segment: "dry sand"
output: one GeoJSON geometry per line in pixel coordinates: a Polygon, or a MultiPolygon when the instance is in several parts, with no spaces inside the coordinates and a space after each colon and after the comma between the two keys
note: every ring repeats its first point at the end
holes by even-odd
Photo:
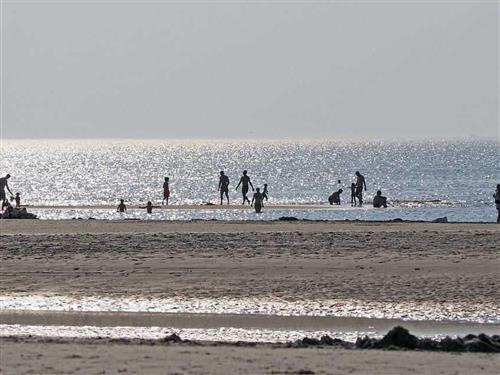
{"type": "Polygon", "coordinates": [[[433,352],[427,352],[364,350],[365,351],[328,348],[310,348],[298,349],[274,348],[269,345],[259,345],[255,347],[243,347],[219,345],[215,346],[157,345],[135,345],[87,343],[14,342],[6,339],[0,341],[0,374],[114,374],[118,373],[131,374],[340,374],[378,374],[382,375],[431,374],[497,374],[500,363],[500,355],[469,353],[457,354],[433,352]]]}
{"type": "MultiPolygon", "coordinates": [[[[493,224],[271,222],[159,222],[74,220],[70,221],[19,221],[0,221],[0,297],[17,294],[76,297],[97,296],[118,298],[172,298],[185,299],[208,298],[266,298],[302,302],[333,299],[390,304],[404,302],[418,305],[452,303],[461,311],[474,311],[482,307],[498,314],[500,261],[500,226],[493,224]]],[[[370,373],[374,374],[439,373],[497,373],[500,357],[493,355],[408,352],[352,351],[333,349],[274,349],[264,346],[254,348],[114,345],[70,343],[18,343],[2,340],[0,363],[3,373],[75,373],[97,373],[102,370],[113,373],[125,369],[129,372],[150,373],[297,373],[301,370],[311,370],[317,373],[370,373]]]]}

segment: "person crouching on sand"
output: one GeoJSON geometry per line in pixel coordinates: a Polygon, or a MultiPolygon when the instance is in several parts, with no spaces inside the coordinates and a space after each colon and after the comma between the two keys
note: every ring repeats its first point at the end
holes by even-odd
{"type": "Polygon", "coordinates": [[[497,186],[495,194],[492,196],[495,198],[495,202],[498,215],[497,218],[497,223],[500,223],[500,184],[497,184],[497,186]]]}
{"type": "Polygon", "coordinates": [[[146,205],[147,206],[142,206],[138,208],[146,209],[147,213],[150,214],[152,213],[152,209],[155,208],[161,208],[161,206],[153,206],[151,201],[148,201],[146,205]]]}
{"type": "Polygon", "coordinates": [[[123,213],[126,212],[127,209],[123,199],[120,199],[120,203],[117,207],[117,212],[123,213]]]}
{"type": "Polygon", "coordinates": [[[380,208],[382,207],[387,208],[387,198],[384,196],[382,196],[382,192],[379,190],[378,190],[375,197],[373,199],[373,207],[376,208],[380,208]]]}
{"type": "Polygon", "coordinates": [[[343,191],[344,190],[340,189],[338,191],[331,194],[328,199],[329,203],[332,205],[334,204],[339,205],[341,204],[340,195],[343,191]]]}
{"type": "Polygon", "coordinates": [[[254,206],[256,213],[261,213],[261,212],[263,205],[263,201],[264,197],[262,193],[260,192],[260,188],[256,188],[256,192],[254,194],[252,199],[251,206],[254,206]]]}

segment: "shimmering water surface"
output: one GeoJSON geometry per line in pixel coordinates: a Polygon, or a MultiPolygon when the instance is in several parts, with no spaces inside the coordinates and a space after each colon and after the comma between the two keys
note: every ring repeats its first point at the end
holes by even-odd
{"type": "MultiPolygon", "coordinates": [[[[125,217],[147,219],[217,219],[240,220],[269,219],[290,215],[308,219],[347,219],[384,220],[398,217],[410,220],[431,220],[445,215],[452,221],[495,221],[496,215],[492,195],[500,178],[499,142],[361,142],[336,142],[206,141],[200,142],[178,141],[99,141],[4,141],[0,163],[0,174],[12,174],[10,185],[14,192],[20,192],[24,203],[35,206],[85,206],[116,205],[119,198],[124,198],[129,205],[142,204],[149,200],[155,203],[161,202],[163,176],[171,176],[172,204],[198,204],[218,201],[217,185],[219,171],[224,169],[231,179],[231,197],[234,204],[240,204],[240,193],[234,190],[243,169],[247,169],[256,187],[268,182],[270,193],[270,204],[324,204],[331,192],[343,186],[343,206],[335,209],[293,210],[270,210],[259,216],[248,210],[217,211],[203,210],[158,211],[149,216],[142,210],[130,210],[125,217]],[[351,208],[349,188],[357,169],[366,177],[368,188],[365,200],[370,201],[376,190],[381,189],[394,205],[385,211],[368,208],[351,208]]],[[[64,219],[74,217],[121,218],[111,210],[59,209],[35,209],[31,209],[42,218],[64,219]]]]}

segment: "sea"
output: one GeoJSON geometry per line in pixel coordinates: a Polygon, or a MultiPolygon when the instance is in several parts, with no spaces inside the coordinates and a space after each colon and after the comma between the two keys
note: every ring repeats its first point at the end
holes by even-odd
{"type": "Polygon", "coordinates": [[[273,220],[285,216],[311,220],[418,220],[429,221],[442,217],[455,222],[494,222],[497,216],[493,196],[500,179],[500,142],[476,140],[458,141],[423,140],[417,141],[330,141],[212,140],[193,141],[183,140],[4,140],[1,146],[0,175],[11,174],[9,182],[12,191],[21,193],[22,204],[41,219],[132,219],[155,220],[273,220]],[[269,186],[269,200],[260,215],[247,206],[241,206],[241,193],[235,189],[243,170],[247,170],[255,187],[269,186]],[[122,198],[131,208],[149,202],[160,205],[163,192],[162,185],[165,176],[170,177],[171,206],[199,205],[199,209],[154,210],[152,214],[147,214],[144,209],[132,208],[122,214],[113,209],[122,198]],[[230,178],[230,199],[237,209],[219,210],[210,204],[218,204],[218,176],[222,169],[230,178]],[[366,177],[367,188],[364,207],[352,207],[350,201],[350,186],[357,170],[366,177]],[[371,199],[380,188],[391,204],[387,209],[375,209],[370,206],[371,199]],[[342,205],[328,206],[328,196],[339,188],[343,188],[342,205]],[[282,207],[270,209],[273,205],[282,207]]]}

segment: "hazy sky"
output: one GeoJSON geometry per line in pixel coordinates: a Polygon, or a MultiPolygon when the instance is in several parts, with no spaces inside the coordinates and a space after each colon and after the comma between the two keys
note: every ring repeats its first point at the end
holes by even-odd
{"type": "Polygon", "coordinates": [[[199,1],[186,3],[163,1],[21,1],[3,1],[2,17],[3,115],[3,134],[5,138],[97,137],[154,138],[261,138],[449,137],[472,136],[499,138],[499,2],[412,2],[408,1],[354,2],[262,2],[199,1]]]}

